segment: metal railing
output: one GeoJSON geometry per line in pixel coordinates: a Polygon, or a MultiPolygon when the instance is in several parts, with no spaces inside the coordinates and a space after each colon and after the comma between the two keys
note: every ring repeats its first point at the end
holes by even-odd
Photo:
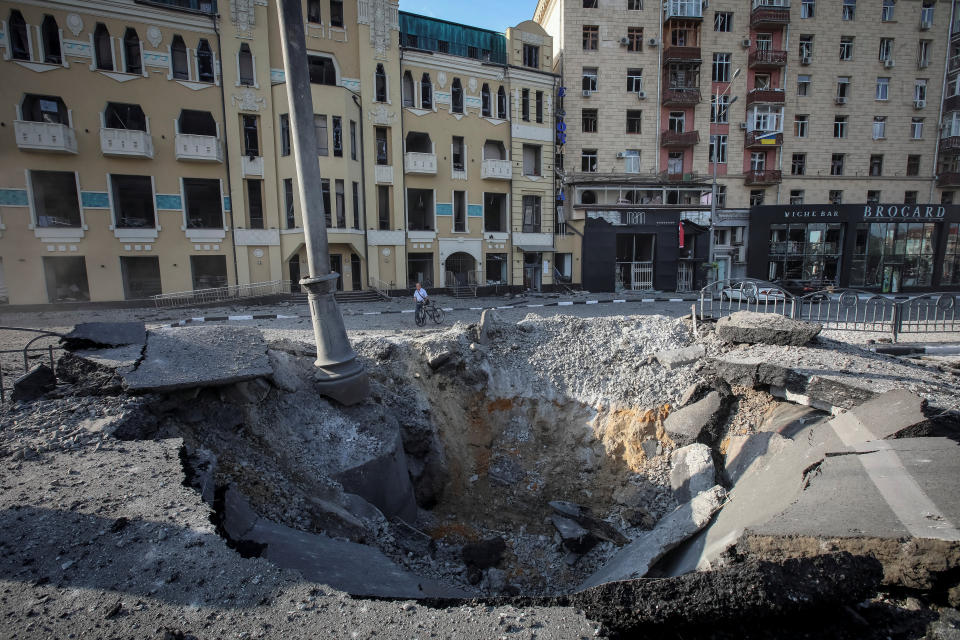
{"type": "Polygon", "coordinates": [[[152,296],[157,308],[170,308],[206,304],[289,293],[291,282],[287,280],[276,280],[272,281],[194,290],[174,293],[160,294],[152,296]]]}
{"type": "Polygon", "coordinates": [[[29,371],[31,367],[31,359],[45,359],[52,371],[56,371],[54,352],[63,352],[62,347],[51,344],[43,347],[32,347],[33,343],[43,338],[55,338],[62,337],[59,333],[37,329],[13,327],[0,327],[0,331],[24,332],[38,334],[29,340],[22,349],[0,350],[0,404],[6,403],[8,392],[13,392],[13,385],[7,387],[7,378],[11,377],[15,380],[21,375],[29,371]]]}
{"type": "Polygon", "coordinates": [[[895,343],[901,334],[945,332],[960,332],[960,292],[942,292],[919,294],[902,299],[896,299],[886,295],[855,290],[830,288],[796,297],[776,285],[765,281],[747,279],[733,283],[726,281],[714,282],[701,289],[697,312],[700,320],[721,318],[737,311],[746,310],[764,313],[776,313],[792,319],[817,323],[828,329],[890,333],[895,343]]]}
{"type": "Polygon", "coordinates": [[[385,299],[390,300],[389,292],[391,288],[390,284],[375,278],[370,277],[368,280],[368,284],[369,288],[385,299]]]}

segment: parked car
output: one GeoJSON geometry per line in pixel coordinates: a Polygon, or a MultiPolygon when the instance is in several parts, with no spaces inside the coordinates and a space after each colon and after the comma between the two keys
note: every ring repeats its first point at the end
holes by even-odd
{"type": "Polygon", "coordinates": [[[797,297],[811,296],[807,299],[813,302],[821,302],[830,299],[834,286],[833,282],[785,279],[776,281],[775,284],[797,297]],[[830,292],[828,293],[819,293],[821,292],[830,292]]]}
{"type": "Polygon", "coordinates": [[[734,300],[752,303],[783,302],[787,297],[783,289],[772,283],[746,281],[742,282],[734,282],[720,290],[720,296],[722,300],[734,300]]]}

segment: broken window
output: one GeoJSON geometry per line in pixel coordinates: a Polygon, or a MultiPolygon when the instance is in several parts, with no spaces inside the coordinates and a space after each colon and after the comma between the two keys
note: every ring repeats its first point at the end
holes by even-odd
{"type": "Polygon", "coordinates": [[[360,230],[361,226],[360,196],[359,182],[352,182],[352,187],[353,221],[352,228],[360,230]]]}
{"type": "Polygon", "coordinates": [[[413,131],[407,133],[406,142],[406,152],[413,153],[433,154],[433,143],[428,133],[413,131]]]}
{"type": "Polygon", "coordinates": [[[378,64],[375,71],[375,101],[380,102],[387,102],[387,97],[388,93],[387,88],[387,78],[382,64],[378,64]]]}
{"type": "Polygon", "coordinates": [[[44,16],[41,28],[44,58],[44,63],[55,64],[62,64],[62,58],[60,42],[60,32],[55,18],[48,14],[44,16]]]}
{"type": "Polygon", "coordinates": [[[433,253],[408,253],[408,282],[411,289],[418,281],[427,288],[433,285],[433,253]]]}
{"type": "Polygon", "coordinates": [[[321,178],[321,190],[322,202],[324,211],[326,228],[332,227],[332,212],[331,205],[330,180],[325,178],[321,178]]]}
{"type": "Polygon", "coordinates": [[[388,138],[387,129],[384,127],[375,127],[375,140],[376,164],[381,165],[389,165],[388,138]]]}
{"type": "Polygon", "coordinates": [[[454,191],[454,210],[453,212],[454,216],[453,232],[467,232],[467,211],[466,192],[462,191],[454,191]]]}
{"type": "Polygon", "coordinates": [[[333,153],[335,157],[342,157],[342,118],[339,116],[332,116],[333,149],[333,153]]]}
{"type": "Polygon", "coordinates": [[[202,111],[185,109],[180,112],[178,123],[179,127],[179,133],[186,134],[216,137],[217,133],[217,126],[212,114],[208,111],[202,111]]]}
{"type": "Polygon", "coordinates": [[[528,195],[524,195],[522,199],[522,206],[523,224],[522,231],[525,233],[539,233],[541,230],[541,200],[540,196],[528,195]]]}
{"type": "Polygon", "coordinates": [[[507,103],[506,94],[504,89],[502,86],[498,89],[497,102],[497,117],[500,119],[507,119],[507,103]]]}
{"type": "Polygon", "coordinates": [[[378,230],[390,230],[390,186],[380,185],[378,187],[378,230]]]}
{"type": "Polygon", "coordinates": [[[243,114],[242,118],[244,149],[244,154],[252,159],[260,155],[258,129],[258,116],[243,114]]]}
{"type": "Polygon", "coordinates": [[[12,9],[8,21],[9,40],[11,51],[11,57],[16,60],[31,60],[27,26],[20,10],[12,9]]]}
{"type": "Polygon", "coordinates": [[[488,253],[485,258],[486,276],[486,284],[490,285],[507,284],[507,254],[503,253],[488,253]]]}
{"type": "Polygon", "coordinates": [[[120,129],[146,131],[146,117],[140,105],[108,102],[104,114],[104,122],[105,128],[112,129],[120,129]]]}
{"type": "Polygon", "coordinates": [[[189,75],[188,62],[185,44],[183,38],[179,35],[175,35],[172,41],[171,48],[171,65],[172,77],[175,79],[189,80],[189,75]]]}
{"type": "Polygon", "coordinates": [[[69,257],[42,257],[48,299],[50,303],[61,302],[90,301],[89,290],[85,260],[84,256],[73,256],[69,257]]]}
{"type": "Polygon", "coordinates": [[[327,118],[326,114],[314,114],[314,129],[316,137],[318,154],[320,156],[327,156],[329,152],[329,141],[327,118]]]}
{"type": "Polygon", "coordinates": [[[48,171],[41,171],[31,170],[29,173],[33,204],[36,217],[36,226],[41,227],[81,227],[81,220],[77,190],[76,176],[74,172],[48,171]]]}
{"type": "Polygon", "coordinates": [[[124,175],[110,174],[110,181],[112,192],[115,227],[120,228],[155,228],[155,218],[152,181],[150,176],[124,175]]]}
{"type": "Polygon", "coordinates": [[[452,170],[455,171],[461,172],[465,170],[465,149],[464,138],[461,136],[453,136],[452,143],[452,170]]]}
{"type": "Polygon", "coordinates": [[[202,82],[214,83],[215,79],[214,71],[213,54],[207,39],[200,39],[196,54],[197,60],[198,80],[202,82]]]}
{"type": "Polygon", "coordinates": [[[248,228],[253,229],[264,229],[262,186],[262,180],[250,179],[246,180],[247,188],[248,228]]]}
{"type": "Polygon", "coordinates": [[[252,53],[247,43],[242,43],[239,52],[239,81],[241,86],[256,86],[255,73],[252,53]]]}
{"type": "Polygon", "coordinates": [[[121,256],[120,258],[125,300],[148,298],[162,293],[159,259],[158,257],[143,257],[121,256]]]}
{"type": "Polygon", "coordinates": [[[337,220],[337,228],[346,228],[345,197],[345,182],[341,179],[336,179],[335,184],[336,212],[337,220]]]}
{"type": "Polygon", "coordinates": [[[506,160],[506,154],[505,147],[502,141],[496,140],[488,140],[484,142],[483,153],[483,160],[506,160]]]}
{"type": "Polygon", "coordinates": [[[296,228],[294,199],[293,186],[293,181],[289,178],[283,179],[286,228],[291,229],[296,228]]]}
{"type": "Polygon", "coordinates": [[[343,8],[343,4],[342,0],[330,0],[331,26],[338,27],[344,27],[343,8]]]}
{"type": "Polygon", "coordinates": [[[320,0],[308,0],[307,5],[307,21],[311,23],[321,23],[321,5],[320,0]]]}
{"type": "Polygon", "coordinates": [[[502,193],[484,193],[484,232],[507,232],[506,219],[506,194],[502,193]]]}
{"type": "Polygon", "coordinates": [[[112,71],[114,70],[112,48],[110,35],[106,26],[102,23],[97,23],[94,33],[94,48],[95,64],[97,69],[112,71]]]}
{"type": "Polygon", "coordinates": [[[308,60],[310,79],[310,83],[317,84],[336,86],[336,70],[332,59],[327,57],[314,55],[308,55],[308,60]]]}
{"type": "Polygon", "coordinates": [[[463,113],[464,111],[463,92],[461,83],[459,78],[454,78],[451,89],[451,109],[453,113],[463,113]]]}
{"type": "Polygon", "coordinates": [[[21,105],[21,115],[24,121],[69,124],[68,111],[61,97],[32,94],[26,94],[21,105]]]}
{"type": "Polygon", "coordinates": [[[423,73],[421,81],[421,108],[426,109],[432,109],[432,85],[430,77],[428,73],[423,73]]]}
{"type": "Polygon", "coordinates": [[[434,197],[432,189],[421,189],[409,188],[407,191],[407,205],[409,220],[410,230],[422,231],[427,230],[434,230],[434,204],[433,199],[434,197]]]}
{"type": "Polygon", "coordinates": [[[187,227],[191,229],[224,229],[222,205],[219,179],[183,178],[184,202],[187,219],[187,227]]]}
{"type": "Polygon", "coordinates": [[[412,107],[415,105],[414,98],[414,85],[412,75],[410,71],[406,71],[403,76],[402,81],[402,106],[407,107],[412,107]]]}
{"type": "Polygon", "coordinates": [[[125,72],[138,75],[142,74],[142,67],[141,44],[136,30],[128,27],[125,32],[123,42],[125,72]]]}
{"type": "Polygon", "coordinates": [[[541,171],[540,163],[541,159],[541,147],[538,145],[531,145],[525,144],[522,146],[523,162],[523,174],[527,176],[541,176],[541,171]]]}
{"type": "Polygon", "coordinates": [[[226,257],[219,255],[194,255],[190,257],[193,288],[195,290],[228,286],[226,257]]]}

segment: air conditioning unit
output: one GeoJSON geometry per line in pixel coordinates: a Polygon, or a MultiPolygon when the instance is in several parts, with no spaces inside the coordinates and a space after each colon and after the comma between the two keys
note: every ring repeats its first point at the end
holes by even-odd
{"type": "Polygon", "coordinates": [[[641,90],[637,91],[637,98],[641,100],[646,99],[647,96],[645,91],[644,90],[641,90]]]}
{"type": "Polygon", "coordinates": [[[846,104],[847,100],[847,98],[843,96],[838,96],[836,97],[835,98],[835,103],[839,105],[841,105],[846,104]]]}
{"type": "Polygon", "coordinates": [[[741,43],[742,47],[747,48],[751,47],[751,40],[748,38],[744,39],[743,39],[741,43]]]}
{"type": "Polygon", "coordinates": [[[627,37],[622,37],[620,40],[620,44],[621,46],[625,46],[629,45],[630,41],[627,37]]]}
{"type": "Polygon", "coordinates": [[[746,122],[740,122],[739,124],[739,128],[742,130],[747,130],[748,128],[748,123],[746,122]]]}
{"type": "Polygon", "coordinates": [[[803,55],[800,59],[800,64],[805,66],[810,65],[812,60],[810,55],[803,55]]]}
{"type": "Polygon", "coordinates": [[[914,100],[914,105],[915,109],[922,109],[926,107],[926,100],[924,99],[918,99],[914,100]]]}
{"type": "Polygon", "coordinates": [[[920,30],[925,31],[929,31],[932,27],[932,22],[928,21],[921,21],[920,26],[920,30]]]}
{"type": "Polygon", "coordinates": [[[895,64],[895,63],[893,59],[886,59],[888,60],[884,60],[884,68],[889,69],[894,68],[895,64]]]}
{"type": "Polygon", "coordinates": [[[619,152],[617,153],[616,154],[616,158],[619,159],[627,157],[625,152],[619,152]]]}
{"type": "Polygon", "coordinates": [[[651,47],[655,47],[659,45],[659,41],[655,38],[650,38],[648,41],[648,45],[651,47]]]}
{"type": "Polygon", "coordinates": [[[582,92],[582,96],[586,98],[590,97],[592,93],[592,91],[590,90],[583,90],[582,92]]]}

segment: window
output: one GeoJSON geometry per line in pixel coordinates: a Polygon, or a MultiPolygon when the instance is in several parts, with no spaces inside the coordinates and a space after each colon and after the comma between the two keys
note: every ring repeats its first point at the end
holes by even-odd
{"type": "Polygon", "coordinates": [[[358,182],[352,182],[352,188],[353,222],[352,229],[361,229],[360,199],[360,191],[358,182]]]}
{"type": "Polygon", "coordinates": [[[731,53],[713,53],[712,80],[715,82],[729,82],[730,80],[731,53]]]}
{"type": "MultiPolygon", "coordinates": [[[[95,65],[97,69],[112,71],[114,70],[112,45],[110,35],[106,26],[102,23],[97,23],[94,33],[94,45],[95,65]]],[[[183,68],[186,69],[186,53],[182,38],[179,40],[183,53],[183,68]]],[[[175,36],[174,41],[174,47],[177,45],[177,39],[181,36],[175,36]]],[[[177,52],[175,48],[173,50],[175,61],[177,52]]],[[[176,75],[176,65],[174,68],[174,77],[180,77],[176,75]]],[[[187,75],[182,77],[186,79],[187,75]]],[[[29,54],[28,57],[23,59],[29,59],[29,54]]]]}
{"type": "Polygon", "coordinates": [[[728,124],[730,98],[729,94],[720,96],[711,95],[711,105],[710,122],[717,124],[728,124]]]}
{"type": "Polygon", "coordinates": [[[200,111],[183,109],[179,114],[177,132],[186,134],[215,137],[218,136],[217,125],[212,115],[209,111],[200,111]]]}
{"type": "Polygon", "coordinates": [[[913,117],[911,123],[911,139],[922,139],[923,135],[923,128],[924,118],[919,118],[913,117]]]}
{"type": "Polygon", "coordinates": [[[815,0],[801,0],[800,13],[801,19],[810,19],[815,17],[815,0]]]}
{"type": "MultiPolygon", "coordinates": [[[[55,18],[50,14],[45,15],[42,23],[41,30],[43,49],[43,62],[50,64],[62,64],[62,58],[60,38],[60,32],[55,18]]],[[[139,64],[139,50],[136,58],[138,66],[139,64]]],[[[128,33],[133,30],[127,29],[128,33]]]]}
{"type": "Polygon", "coordinates": [[[451,89],[451,108],[453,113],[463,113],[464,109],[463,92],[461,82],[459,78],[454,78],[451,89]]]}
{"type": "Polygon", "coordinates": [[[749,201],[750,206],[762,206],[764,202],[765,190],[750,190],[749,201]]]}
{"type": "Polygon", "coordinates": [[[914,101],[923,101],[925,102],[927,94],[927,79],[915,79],[914,96],[914,101]]]}
{"type": "Polygon", "coordinates": [[[387,102],[388,93],[387,88],[387,78],[382,64],[378,64],[375,70],[375,94],[374,101],[379,102],[387,102]]]}
{"type": "Polygon", "coordinates": [[[343,4],[342,0],[330,0],[330,9],[331,19],[330,17],[331,26],[336,27],[344,27],[343,8],[343,4]]]}
{"type": "Polygon", "coordinates": [[[402,76],[401,89],[402,107],[415,107],[414,96],[414,84],[411,72],[406,70],[402,76]]]}
{"type": "Polygon", "coordinates": [[[247,43],[242,43],[239,52],[239,81],[241,86],[256,86],[253,58],[251,51],[247,43]]]}
{"type": "Polygon", "coordinates": [[[484,231],[489,232],[504,232],[508,231],[507,222],[507,207],[506,205],[507,195],[503,193],[491,193],[487,192],[483,194],[484,210],[484,231]]]}
{"type": "Polygon", "coordinates": [[[286,228],[291,229],[296,228],[294,196],[293,191],[293,182],[291,178],[283,179],[284,196],[285,216],[286,228]]]}
{"type": "Polygon", "coordinates": [[[375,160],[377,165],[390,165],[388,137],[388,131],[386,127],[375,127],[375,150],[376,156],[375,160]]]}
{"type": "Polygon", "coordinates": [[[803,114],[795,114],[794,129],[794,135],[799,138],[804,138],[808,137],[809,115],[803,114]]]}
{"type": "Polygon", "coordinates": [[[711,135],[708,151],[708,162],[727,163],[727,135],[711,135]]]}
{"type": "Polygon", "coordinates": [[[11,53],[11,57],[16,60],[25,60],[29,61],[31,58],[27,26],[20,10],[12,9],[8,21],[8,25],[11,53]]]}
{"type": "Polygon", "coordinates": [[[673,111],[669,112],[668,121],[668,130],[674,132],[681,133],[685,131],[685,113],[681,111],[673,111]]]}
{"type": "Polygon", "coordinates": [[[755,151],[750,153],[750,170],[756,172],[763,172],[766,168],[766,152],[760,151],[755,151]]]}
{"type": "MultiPolygon", "coordinates": [[[[943,191],[941,194],[941,203],[946,205],[953,204],[954,198],[954,191],[943,191]]],[[[956,281],[960,283],[960,280],[956,281]]]]}
{"type": "Polygon", "coordinates": [[[497,115],[499,119],[507,119],[507,106],[508,104],[505,90],[503,86],[498,88],[497,99],[497,115]]]}
{"type": "Polygon", "coordinates": [[[378,230],[390,230],[390,190],[389,186],[379,184],[377,197],[378,205],[378,230]]]}
{"type": "Polygon", "coordinates": [[[931,40],[920,40],[918,43],[918,68],[925,68],[929,66],[930,62],[930,58],[931,40]]]}
{"type": "Polygon", "coordinates": [[[317,151],[319,156],[328,156],[329,152],[328,122],[326,114],[314,114],[314,128],[317,146],[317,151]]]}
{"type": "Polygon", "coordinates": [[[894,20],[894,14],[895,0],[883,0],[881,14],[881,22],[890,22],[894,20]]]}
{"type": "Polygon", "coordinates": [[[627,10],[642,10],[643,8],[642,4],[642,0],[628,0],[627,5],[627,10]]]}
{"type": "Polygon", "coordinates": [[[631,52],[640,52],[643,48],[643,27],[627,27],[627,37],[628,41],[627,50],[631,52]]]}
{"type": "Polygon", "coordinates": [[[840,115],[835,116],[833,134],[834,138],[846,138],[847,134],[848,116],[840,115]]]}
{"type": "Polygon", "coordinates": [[[449,53],[449,42],[444,40],[437,40],[437,50],[441,53],[449,53]]]}
{"type": "Polygon", "coordinates": [[[850,77],[838,77],[837,82],[837,93],[838,103],[845,102],[849,97],[850,77]]]}
{"type": "Polygon", "coordinates": [[[523,66],[534,68],[539,68],[539,46],[528,44],[523,44],[522,60],[523,66]]]}
{"type": "Polygon", "coordinates": [[[540,196],[530,195],[524,195],[522,199],[523,229],[523,233],[539,233],[541,230],[541,200],[540,196]]]}
{"type": "Polygon", "coordinates": [[[308,0],[307,5],[307,21],[311,23],[321,23],[321,4],[320,0],[308,0]]]}
{"type": "Polygon", "coordinates": [[[216,179],[183,178],[184,204],[188,228],[215,229],[223,229],[224,225],[220,181],[216,179]]]}
{"type": "Polygon", "coordinates": [[[598,128],[598,109],[583,109],[581,118],[582,122],[582,131],[585,133],[596,133],[598,128]]]}
{"type": "Polygon", "coordinates": [[[333,142],[333,151],[335,157],[342,157],[342,153],[343,149],[342,144],[342,118],[339,116],[332,116],[333,142]]]}
{"type": "Polygon", "coordinates": [[[537,91],[535,98],[535,118],[537,123],[543,123],[544,94],[542,91],[537,91]]]}
{"type": "Polygon", "coordinates": [[[582,29],[582,34],[583,50],[592,50],[594,51],[598,49],[599,35],[599,27],[595,25],[585,25],[582,29]]]}
{"type": "Polygon", "coordinates": [[[582,89],[585,91],[589,91],[596,92],[598,89],[598,69],[591,67],[584,67],[582,71],[582,89]]]}
{"type": "Polygon", "coordinates": [[[625,160],[624,169],[625,173],[640,173],[640,150],[633,149],[635,150],[624,150],[624,162],[625,160]]]}
{"type": "Polygon", "coordinates": [[[828,197],[829,202],[834,205],[842,205],[842,198],[843,190],[830,190],[828,197]]]}
{"type": "Polygon", "coordinates": [[[541,176],[541,147],[538,145],[532,145],[524,144],[522,149],[523,157],[523,174],[526,176],[541,176]]]}
{"type": "Polygon", "coordinates": [[[870,156],[869,167],[869,175],[876,177],[882,175],[883,161],[883,155],[879,154],[875,154],[870,156]]]}
{"type": "Polygon", "coordinates": [[[325,178],[321,178],[321,190],[322,202],[324,211],[326,228],[332,227],[332,215],[330,189],[330,180],[325,178]]]}
{"type": "Polygon", "coordinates": [[[854,36],[841,36],[839,56],[839,60],[846,61],[852,60],[853,52],[854,36]]]}
{"type": "Polygon", "coordinates": [[[856,0],[843,0],[842,11],[841,18],[845,21],[851,21],[855,19],[856,5],[856,0]]]}
{"type": "Polygon", "coordinates": [[[807,96],[809,95],[811,80],[811,76],[802,74],[798,75],[797,84],[797,96],[807,96]]]}
{"type": "Polygon", "coordinates": [[[82,221],[78,198],[76,174],[74,172],[29,170],[29,174],[37,227],[81,227],[82,221]]]}
{"type": "Polygon", "coordinates": [[[598,0],[582,0],[582,7],[585,8],[598,8],[598,0]]]}
{"type": "Polygon", "coordinates": [[[104,127],[110,129],[120,129],[146,131],[146,117],[141,107],[136,104],[132,104],[108,102],[104,112],[104,127]]]}
{"type": "Polygon", "coordinates": [[[866,199],[868,204],[879,204],[881,197],[881,190],[868,190],[866,199]]]}
{"type": "Polygon", "coordinates": [[[627,70],[627,92],[638,92],[643,90],[643,68],[631,68],[627,70]]]}
{"type": "Polygon", "coordinates": [[[809,59],[812,58],[813,52],[813,43],[814,35],[799,35],[799,48],[798,53],[800,57],[809,59]]]}
{"type": "Polygon", "coordinates": [[[350,142],[351,160],[357,160],[357,140],[356,133],[357,135],[356,123],[355,121],[350,121],[350,142]]]}
{"type": "Polygon", "coordinates": [[[872,136],[874,140],[883,139],[886,137],[885,132],[886,116],[875,116],[873,120],[873,132],[872,136]]]}
{"type": "Polygon", "coordinates": [[[714,32],[732,32],[733,28],[733,12],[716,11],[714,18],[714,32]]]}
{"type": "Polygon", "coordinates": [[[584,172],[598,172],[598,155],[596,149],[585,149],[581,151],[581,170],[584,172]]]}
{"type": "Polygon", "coordinates": [[[908,190],[904,192],[904,205],[916,205],[918,200],[918,191],[914,190],[908,190]]]}
{"type": "Polygon", "coordinates": [[[842,176],[844,169],[844,154],[834,153],[831,158],[831,162],[830,175],[835,176],[842,176]]]}
{"type": "Polygon", "coordinates": [[[291,151],[290,144],[291,144],[289,114],[280,114],[279,118],[280,138],[280,156],[289,156],[291,151]]]}
{"type": "Polygon", "coordinates": [[[791,171],[791,175],[796,175],[801,176],[806,174],[806,153],[793,153],[792,156],[791,171]]]}
{"type": "Polygon", "coordinates": [[[803,204],[804,198],[804,190],[791,190],[789,198],[791,205],[799,205],[803,204]]]}
{"type": "Polygon", "coordinates": [[[483,117],[492,117],[492,100],[489,85],[484,83],[481,89],[481,113],[483,117]]]}
{"type": "Polygon", "coordinates": [[[421,108],[426,109],[433,109],[432,100],[432,83],[428,73],[423,73],[421,80],[421,108]]]}
{"type": "Polygon", "coordinates": [[[887,61],[892,59],[894,40],[891,38],[881,38],[880,41],[878,53],[878,60],[882,62],[887,61]]]}
{"type": "MultiPolygon", "coordinates": [[[[948,285],[960,284],[960,223],[950,223],[948,227],[945,224],[945,230],[947,234],[946,249],[944,255],[941,280],[941,284],[948,285]]],[[[949,202],[941,202],[944,204],[952,204],[953,200],[953,191],[946,191],[942,193],[942,199],[949,199],[949,202]]]]}
{"type": "Polygon", "coordinates": [[[721,208],[726,208],[727,204],[727,189],[726,185],[717,185],[717,206],[721,208]]]}
{"type": "Polygon", "coordinates": [[[314,55],[308,55],[308,64],[311,83],[333,86],[337,85],[336,74],[336,69],[332,59],[327,57],[314,55]]]}
{"type": "Polygon", "coordinates": [[[464,138],[461,136],[452,136],[452,167],[453,171],[461,172],[465,170],[465,151],[464,138]]]}
{"type": "Polygon", "coordinates": [[[932,27],[934,15],[934,5],[932,1],[922,3],[921,12],[921,25],[926,25],[932,27]]]}
{"type": "Polygon", "coordinates": [[[337,224],[337,228],[346,228],[345,197],[345,181],[341,179],[335,179],[335,204],[337,224]]]}
{"type": "Polygon", "coordinates": [[[467,232],[466,199],[466,192],[462,191],[454,191],[453,196],[453,232],[467,232]]]}
{"type": "Polygon", "coordinates": [[[521,90],[521,116],[522,120],[526,121],[530,121],[529,89],[525,88],[521,90]]]}
{"type": "MultiPolygon", "coordinates": [[[[198,78],[199,82],[215,83],[213,54],[210,45],[206,39],[200,39],[196,53],[198,78]]],[[[129,57],[127,63],[129,67],[129,57]]],[[[134,31],[134,37],[137,37],[134,31]]]]}
{"type": "Polygon", "coordinates": [[[244,148],[244,155],[251,157],[255,157],[260,156],[258,126],[259,117],[254,115],[242,114],[241,117],[244,148]]]}
{"type": "Polygon", "coordinates": [[[907,156],[907,176],[916,176],[920,175],[920,156],[911,154],[912,155],[907,156]]]}
{"type": "Polygon", "coordinates": [[[876,100],[888,100],[889,96],[889,82],[890,78],[886,77],[878,77],[876,85],[876,100]]]}
{"type": "Polygon", "coordinates": [[[627,110],[626,117],[626,133],[635,134],[640,134],[642,125],[642,110],[627,110]]]}
{"type": "Polygon", "coordinates": [[[251,180],[246,180],[248,228],[253,229],[264,229],[263,205],[262,190],[262,180],[251,180]]]}

